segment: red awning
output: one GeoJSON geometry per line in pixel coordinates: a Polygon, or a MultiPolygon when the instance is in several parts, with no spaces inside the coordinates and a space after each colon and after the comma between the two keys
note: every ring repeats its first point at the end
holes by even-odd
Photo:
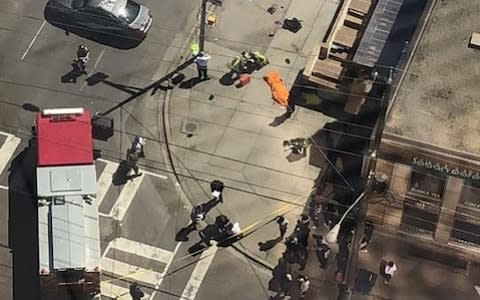
{"type": "Polygon", "coordinates": [[[37,143],[37,166],[55,166],[72,165],[93,164],[93,150],[92,129],[90,113],[84,110],[82,114],[54,115],[45,115],[41,112],[37,114],[36,121],[37,143]]]}

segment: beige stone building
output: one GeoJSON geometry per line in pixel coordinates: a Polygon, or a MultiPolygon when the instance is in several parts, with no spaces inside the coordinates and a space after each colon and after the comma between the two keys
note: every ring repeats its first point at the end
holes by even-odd
{"type": "Polygon", "coordinates": [[[388,177],[388,196],[369,203],[369,219],[382,226],[420,240],[467,255],[480,255],[480,63],[480,51],[469,45],[472,33],[480,32],[478,17],[480,13],[480,2],[470,0],[432,1],[428,3],[421,21],[416,30],[405,64],[399,67],[400,76],[393,86],[385,128],[378,157],[377,171],[385,173],[388,177]]]}

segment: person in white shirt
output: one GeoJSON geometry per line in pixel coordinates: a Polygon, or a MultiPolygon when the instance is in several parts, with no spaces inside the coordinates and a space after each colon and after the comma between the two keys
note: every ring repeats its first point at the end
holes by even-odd
{"type": "Polygon", "coordinates": [[[310,283],[309,278],[306,276],[300,275],[298,279],[299,282],[300,296],[303,299],[305,296],[307,291],[308,291],[310,283]]]}
{"type": "Polygon", "coordinates": [[[196,56],[195,61],[197,66],[198,74],[198,78],[201,80],[208,80],[209,78],[207,74],[208,68],[208,61],[211,57],[203,52],[201,52],[196,56]]]}
{"type": "Polygon", "coordinates": [[[397,271],[397,268],[394,262],[393,261],[390,261],[390,263],[389,261],[385,267],[384,272],[385,283],[387,284],[390,284],[391,279],[396,271],[397,271]]]}

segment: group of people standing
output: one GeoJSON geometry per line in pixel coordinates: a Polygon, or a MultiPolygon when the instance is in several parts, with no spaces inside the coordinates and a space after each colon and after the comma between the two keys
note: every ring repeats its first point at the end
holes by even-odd
{"type": "Polygon", "coordinates": [[[278,293],[271,299],[287,298],[294,294],[298,294],[300,298],[304,298],[310,286],[310,279],[303,274],[299,273],[295,274],[290,270],[289,266],[299,263],[300,267],[298,271],[304,271],[308,257],[308,241],[310,233],[310,219],[307,215],[303,215],[298,219],[293,231],[289,236],[285,238],[288,228],[289,221],[283,216],[278,216],[276,219],[280,234],[280,239],[283,240],[286,246],[286,250],[283,255],[279,260],[279,263],[273,272],[274,279],[279,284],[278,293]]]}
{"type": "Polygon", "coordinates": [[[213,180],[210,184],[211,194],[213,198],[207,202],[194,205],[190,214],[190,222],[186,227],[182,228],[178,234],[176,239],[185,241],[188,240],[188,235],[193,231],[198,231],[200,239],[200,243],[205,247],[211,246],[211,240],[215,240],[221,245],[234,236],[239,236],[241,230],[239,224],[233,222],[225,215],[221,214],[216,217],[213,224],[209,224],[205,223],[206,216],[210,210],[220,203],[223,203],[223,197],[222,193],[224,188],[224,182],[217,180],[213,180]]]}
{"type": "MultiPolygon", "coordinates": [[[[287,236],[288,220],[283,216],[278,216],[276,219],[280,234],[280,238],[285,242],[286,249],[279,261],[279,263],[274,270],[273,275],[279,285],[279,293],[270,299],[286,299],[292,292],[292,287],[299,292],[300,298],[304,298],[310,285],[309,278],[300,272],[305,270],[309,254],[309,241],[311,229],[310,228],[311,218],[306,214],[302,214],[298,220],[292,233],[287,236]],[[292,265],[299,264],[299,266],[296,277],[292,271],[292,265]]],[[[344,279],[343,274],[345,273],[350,252],[354,227],[344,230],[338,242],[338,250],[336,254],[337,269],[335,278],[341,283],[344,279]]],[[[329,264],[329,259],[332,255],[332,251],[324,236],[315,233],[311,235],[314,242],[312,246],[316,255],[321,270],[326,270],[329,264]]],[[[335,216],[336,211],[333,205],[324,204],[318,207],[318,213],[324,213],[324,226],[330,230],[336,223],[337,219],[335,216]]],[[[390,284],[392,278],[397,270],[396,264],[392,261],[387,262],[382,261],[379,274],[383,277],[385,284],[390,284]]],[[[369,243],[372,237],[374,228],[373,224],[367,223],[365,226],[365,231],[362,237],[360,246],[361,252],[367,252],[369,243]]],[[[314,217],[314,226],[318,225],[314,217]]]]}

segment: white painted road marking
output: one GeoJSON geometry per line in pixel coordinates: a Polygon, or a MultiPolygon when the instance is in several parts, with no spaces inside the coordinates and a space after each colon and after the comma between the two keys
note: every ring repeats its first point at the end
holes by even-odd
{"type": "Polygon", "coordinates": [[[44,20],[37,31],[33,38],[28,47],[25,51],[21,58],[21,61],[23,61],[31,48],[38,37],[38,36],[45,25],[46,23],[46,21],[44,20]]]}
{"type": "Polygon", "coordinates": [[[149,269],[146,269],[136,266],[120,261],[112,259],[108,257],[104,257],[102,260],[102,272],[111,274],[116,277],[123,278],[130,278],[136,281],[141,282],[146,285],[150,286],[154,286],[157,281],[161,280],[163,274],[149,269]]]}
{"type": "MultiPolygon", "coordinates": [[[[129,289],[119,286],[110,283],[105,281],[102,281],[100,285],[101,287],[101,295],[114,299],[130,299],[129,293],[129,289]]],[[[144,293],[144,298],[142,299],[148,299],[149,295],[142,290],[144,293]]]]}
{"type": "Polygon", "coordinates": [[[158,261],[166,264],[172,259],[173,255],[172,251],[165,250],[161,248],[151,246],[143,243],[130,240],[123,238],[118,238],[111,242],[111,248],[116,249],[127,252],[150,259],[158,261]]]}
{"type": "Polygon", "coordinates": [[[186,286],[184,290],[180,299],[185,300],[194,300],[202,282],[212,262],[216,252],[218,248],[214,244],[202,253],[199,260],[196,265],[186,286]]]}
{"type": "Polygon", "coordinates": [[[5,141],[1,147],[0,148],[0,174],[2,173],[7,166],[8,163],[10,159],[13,155],[16,149],[20,143],[21,139],[12,135],[7,135],[7,137],[5,141]]]}
{"type": "Polygon", "coordinates": [[[478,285],[474,285],[474,288],[479,295],[480,295],[480,287],[478,285]]]}
{"type": "MultiPolygon", "coordinates": [[[[142,169],[140,169],[140,172],[156,177],[162,179],[168,179],[168,177],[167,176],[156,173],[142,169]]],[[[108,163],[111,161],[104,159],[100,158],[96,160],[104,163],[108,163]]]]}
{"type": "Polygon", "coordinates": [[[107,160],[106,165],[101,174],[97,182],[97,192],[96,199],[99,207],[103,200],[112,182],[113,175],[118,167],[118,163],[108,161],[107,160]]]}
{"type": "Polygon", "coordinates": [[[168,179],[168,177],[166,176],[155,173],[145,170],[141,170],[141,172],[142,172],[149,175],[162,179],[168,179]]]}
{"type": "Polygon", "coordinates": [[[180,241],[176,246],[174,250],[170,259],[165,267],[165,268],[162,274],[162,278],[158,281],[157,282],[155,286],[154,291],[149,299],[151,300],[154,299],[155,296],[164,278],[168,271],[179,248],[182,243],[180,241]]]}
{"type": "Polygon", "coordinates": [[[110,213],[116,220],[121,221],[124,217],[130,205],[133,200],[136,193],[139,188],[142,181],[145,175],[143,173],[139,176],[132,179],[134,180],[129,180],[125,185],[121,191],[120,195],[111,210],[110,213]]]}

